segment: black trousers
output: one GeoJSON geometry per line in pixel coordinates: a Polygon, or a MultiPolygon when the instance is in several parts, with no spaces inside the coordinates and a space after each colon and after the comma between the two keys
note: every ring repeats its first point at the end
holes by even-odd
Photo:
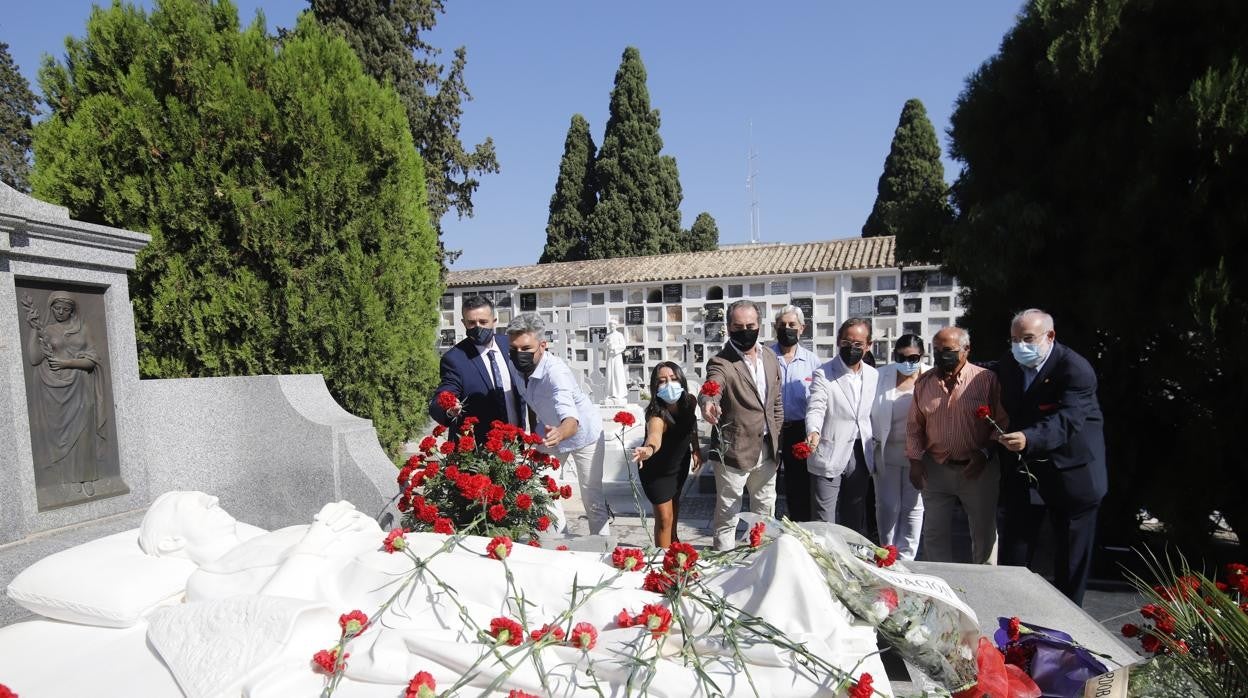
{"type": "Polygon", "coordinates": [[[1031,567],[1042,524],[1047,515],[1053,529],[1055,539],[1054,586],[1075,603],[1081,605],[1086,589],[1095,547],[1095,536],[1100,500],[1093,500],[1068,490],[1063,473],[1046,462],[1031,463],[1030,467],[1038,482],[1038,490],[1044,504],[1032,504],[1029,485],[1024,477],[1013,470],[1014,455],[1003,456],[1003,490],[1004,514],[1000,543],[999,564],[1031,567]]]}
{"type": "Polygon", "coordinates": [[[811,493],[807,465],[805,459],[797,459],[792,452],[792,446],[806,440],[805,420],[783,422],[780,437],[781,461],[784,471],[785,493],[789,519],[798,522],[811,521],[811,493]]]}

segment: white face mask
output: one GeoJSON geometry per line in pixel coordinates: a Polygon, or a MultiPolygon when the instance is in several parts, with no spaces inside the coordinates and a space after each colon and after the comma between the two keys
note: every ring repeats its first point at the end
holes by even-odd
{"type": "Polygon", "coordinates": [[[906,361],[899,361],[896,365],[899,373],[906,376],[913,375],[919,371],[920,366],[920,362],[911,363],[906,361]]]}

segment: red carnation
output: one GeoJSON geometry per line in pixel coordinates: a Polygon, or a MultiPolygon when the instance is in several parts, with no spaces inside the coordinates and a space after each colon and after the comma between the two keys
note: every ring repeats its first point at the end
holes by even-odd
{"type": "Polygon", "coordinates": [[[423,455],[417,453],[412,455],[411,455],[405,463],[405,467],[406,466],[413,469],[417,467],[422,463],[423,459],[423,455]]]}
{"type": "Polygon", "coordinates": [[[535,538],[531,538],[527,543],[530,547],[540,548],[541,546],[539,540],[535,538]]]}
{"type": "Polygon", "coordinates": [[[506,489],[501,485],[493,484],[488,487],[486,495],[488,501],[494,503],[501,502],[506,495],[506,489]]]}
{"type": "Polygon", "coordinates": [[[898,549],[892,544],[875,548],[875,564],[879,567],[888,567],[894,564],[898,556],[898,549]]]}
{"type": "Polygon", "coordinates": [[[720,395],[721,385],[714,381],[707,381],[702,384],[700,391],[700,394],[707,397],[716,397],[720,395]]]}
{"type": "Polygon", "coordinates": [[[633,619],[635,624],[644,625],[651,633],[653,637],[658,638],[669,630],[672,618],[670,610],[660,604],[648,604],[643,607],[641,614],[633,619]]]}
{"type": "Polygon", "coordinates": [[[314,653],[312,660],[319,669],[327,673],[331,674],[335,673],[338,653],[338,648],[330,650],[320,650],[314,653]]]}
{"type": "Polygon", "coordinates": [[[436,689],[436,682],[430,673],[422,671],[414,676],[410,681],[405,693],[404,698],[434,698],[436,689]]]}
{"type": "Polygon", "coordinates": [[[623,628],[631,627],[635,624],[633,618],[626,609],[623,609],[617,614],[616,619],[617,625],[623,628]]]}
{"type": "Polygon", "coordinates": [[[675,583],[675,579],[671,576],[663,572],[655,571],[649,571],[643,582],[642,589],[648,591],[660,594],[666,594],[672,587],[675,583]]]}
{"type": "Polygon", "coordinates": [[[522,493],[516,496],[515,505],[522,510],[528,510],[532,505],[532,497],[526,493],[522,493]]]}
{"type": "Polygon", "coordinates": [[[460,406],[460,401],[454,394],[448,391],[442,391],[437,394],[436,399],[438,407],[445,411],[449,411],[459,406],[460,406]]]}
{"type": "Polygon", "coordinates": [[[761,545],[766,527],[764,523],[760,521],[750,528],[749,537],[750,546],[756,548],[761,545]]]}
{"type": "Polygon", "coordinates": [[[431,432],[434,437],[440,437],[447,432],[447,428],[443,425],[439,424],[435,425],[431,432]]]}
{"type": "Polygon", "coordinates": [[[566,499],[571,498],[572,494],[572,488],[568,485],[563,485],[559,491],[562,498],[566,499]]]}
{"type": "Polygon", "coordinates": [[[635,424],[636,420],[634,415],[627,411],[619,411],[614,416],[613,421],[622,425],[626,428],[631,427],[635,424]]]}
{"type": "Polygon", "coordinates": [[[515,461],[515,453],[508,449],[497,450],[497,455],[500,460],[505,463],[511,463],[515,461]]]}
{"type": "Polygon", "coordinates": [[[990,407],[987,405],[980,405],[975,409],[975,414],[978,419],[985,419],[989,418],[992,412],[990,407]]]}
{"type": "Polygon", "coordinates": [[[5,685],[0,684],[0,698],[18,698],[18,694],[15,693],[5,685]]]}
{"type": "Polygon", "coordinates": [[[470,452],[475,449],[476,443],[473,437],[464,435],[459,440],[458,447],[461,452],[470,452]]]}
{"type": "Polygon", "coordinates": [[[698,560],[698,553],[691,545],[681,542],[674,542],[669,547],[664,557],[663,566],[664,570],[670,574],[676,574],[690,570],[698,560]]]}
{"type": "Polygon", "coordinates": [[[508,536],[496,536],[490,540],[487,546],[487,553],[490,558],[495,559],[502,560],[509,556],[512,550],[513,542],[508,536]]]}
{"type": "Polygon", "coordinates": [[[628,571],[632,571],[638,569],[644,565],[643,553],[640,549],[634,548],[616,547],[612,553],[612,565],[618,569],[628,571]]]}
{"type": "Polygon", "coordinates": [[[598,635],[597,629],[591,624],[586,622],[577,623],[573,628],[569,643],[585,652],[594,648],[598,635]]]}
{"type": "Polygon", "coordinates": [[[401,550],[406,547],[406,542],[403,536],[405,532],[403,528],[397,528],[390,531],[383,542],[383,549],[390,554],[401,550]]]}
{"type": "Polygon", "coordinates": [[[1162,645],[1159,639],[1153,635],[1149,634],[1143,636],[1141,639],[1142,648],[1147,652],[1155,654],[1160,652],[1162,645]]]}
{"type": "Polygon", "coordinates": [[[863,672],[857,679],[850,688],[848,692],[848,698],[870,698],[873,693],[873,677],[868,673],[863,672]]]}
{"type": "Polygon", "coordinates": [[[490,621],[490,627],[489,634],[494,637],[497,643],[502,643],[517,646],[521,644],[524,638],[524,629],[515,621],[511,619],[503,617],[496,617],[490,621]]]}
{"type": "Polygon", "coordinates": [[[444,455],[448,455],[454,452],[456,447],[455,443],[450,441],[446,441],[441,444],[439,451],[444,455]]]}
{"type": "Polygon", "coordinates": [[[1124,637],[1131,638],[1136,637],[1140,631],[1139,627],[1135,624],[1127,623],[1122,626],[1121,633],[1124,637]]]}
{"type": "Polygon", "coordinates": [[[546,531],[549,527],[551,522],[548,516],[543,515],[538,518],[537,523],[537,529],[540,531],[546,531]]]}
{"type": "Polygon", "coordinates": [[[433,524],[433,533],[444,534],[454,534],[454,529],[452,520],[446,517],[438,517],[433,524]]]}
{"type": "Polygon", "coordinates": [[[559,487],[556,481],[553,477],[549,476],[544,476],[544,482],[545,486],[548,492],[555,494],[559,493],[559,487]]]}
{"type": "Polygon", "coordinates": [[[525,692],[519,689],[511,689],[508,694],[507,698],[539,698],[539,696],[525,692]]]}
{"type": "Polygon", "coordinates": [[[812,453],[812,450],[808,443],[801,441],[803,442],[798,442],[793,445],[791,451],[794,457],[800,460],[804,460],[810,457],[812,453]]]}
{"type": "Polygon", "coordinates": [[[532,468],[527,465],[521,465],[516,468],[515,474],[518,480],[526,480],[533,476],[532,468]]]}
{"type": "Polygon", "coordinates": [[[1021,623],[1020,619],[1017,617],[1011,617],[1008,622],[1007,634],[1009,641],[1014,642],[1018,640],[1020,635],[1021,623]]]}
{"type": "Polygon", "coordinates": [[[545,624],[540,628],[530,632],[530,638],[535,642],[540,641],[548,635],[557,641],[562,642],[565,636],[564,631],[556,625],[545,624]]]}
{"type": "Polygon", "coordinates": [[[567,545],[560,545],[555,548],[558,551],[568,551],[569,549],[567,545]]]}
{"type": "Polygon", "coordinates": [[[426,436],[421,441],[419,445],[419,449],[424,452],[432,452],[437,445],[437,439],[433,436],[426,436]]]}
{"type": "Polygon", "coordinates": [[[460,474],[460,472],[457,465],[448,465],[444,472],[444,476],[449,480],[453,481],[457,481],[460,474]]]}
{"type": "Polygon", "coordinates": [[[368,616],[359,610],[354,610],[346,614],[341,615],[339,621],[340,627],[347,636],[352,636],[360,634],[368,626],[369,622],[368,616]]]}
{"type": "Polygon", "coordinates": [[[491,520],[495,522],[501,521],[508,513],[506,508],[500,504],[495,504],[489,508],[488,515],[491,520]]]}
{"type": "Polygon", "coordinates": [[[890,613],[898,607],[899,603],[899,598],[897,593],[894,589],[886,587],[880,590],[877,597],[879,601],[883,602],[890,613]]]}

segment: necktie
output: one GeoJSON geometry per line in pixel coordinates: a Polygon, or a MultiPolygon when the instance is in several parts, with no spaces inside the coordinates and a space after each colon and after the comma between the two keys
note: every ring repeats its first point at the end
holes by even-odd
{"type": "Polygon", "coordinates": [[[502,379],[496,356],[496,352],[491,351],[488,352],[494,388],[501,390],[503,389],[502,379]]]}

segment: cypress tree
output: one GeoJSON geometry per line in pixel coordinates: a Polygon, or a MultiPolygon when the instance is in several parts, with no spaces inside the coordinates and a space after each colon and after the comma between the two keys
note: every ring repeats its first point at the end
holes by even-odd
{"type": "Polygon", "coordinates": [[[453,208],[460,217],[473,215],[472,196],[479,185],[478,176],[499,171],[494,145],[490,137],[468,150],[459,138],[463,102],[472,100],[464,78],[467,49],[458,46],[449,67],[444,68],[436,59],[440,50],[425,42],[422,36],[434,28],[438,15],[444,11],[443,0],[393,0],[386,2],[371,0],[311,0],[311,10],[322,24],[343,36],[361,59],[368,74],[382,83],[391,83],[404,104],[413,140],[424,161],[430,218],[439,229],[442,216],[453,208]]]}
{"type": "Polygon", "coordinates": [[[719,233],[715,219],[707,212],[700,212],[688,233],[687,250],[696,252],[701,251],[712,251],[718,249],[719,233]]]}
{"type": "Polygon", "coordinates": [[[587,120],[580,114],[574,114],[567,133],[555,189],[550,202],[546,244],[539,263],[587,259],[585,227],[597,201],[594,161],[596,150],[587,120]]]}
{"type": "Polygon", "coordinates": [[[650,108],[645,69],[637,48],[627,47],[617,71],[610,101],[610,114],[599,155],[594,167],[599,189],[599,202],[590,218],[588,229],[588,256],[593,259],[676,251],[682,249],[679,204],[681,196],[677,170],[674,159],[661,157],[662,140],[659,134],[659,112],[650,108]]]}
{"type": "Polygon", "coordinates": [[[898,254],[904,259],[932,259],[939,248],[939,236],[951,217],[939,146],[935,131],[920,100],[911,98],[904,105],[878,185],[877,200],[862,230],[863,237],[897,235],[898,254]]]}
{"type": "Polygon", "coordinates": [[[150,15],[130,4],[94,9],[84,39],[68,39],[66,64],[47,61],[39,77],[53,113],[35,128],[35,195],[67,206],[77,218],[147,232],[153,240],[140,254],[130,280],[142,374],[149,377],[215,376],[320,372],[344,408],[373,420],[384,445],[394,451],[422,422],[419,409],[436,379],[435,331],[440,284],[435,254],[437,239],[425,210],[423,173],[398,95],[367,75],[349,45],[305,14],[279,47],[259,20],[241,32],[236,9],[228,0],[158,0],[150,15]]]}
{"type": "Polygon", "coordinates": [[[28,179],[30,172],[27,156],[31,147],[32,127],[32,118],[35,112],[37,100],[28,83],[19,71],[9,52],[7,43],[0,42],[0,181],[22,192],[29,191],[28,179]]]}

